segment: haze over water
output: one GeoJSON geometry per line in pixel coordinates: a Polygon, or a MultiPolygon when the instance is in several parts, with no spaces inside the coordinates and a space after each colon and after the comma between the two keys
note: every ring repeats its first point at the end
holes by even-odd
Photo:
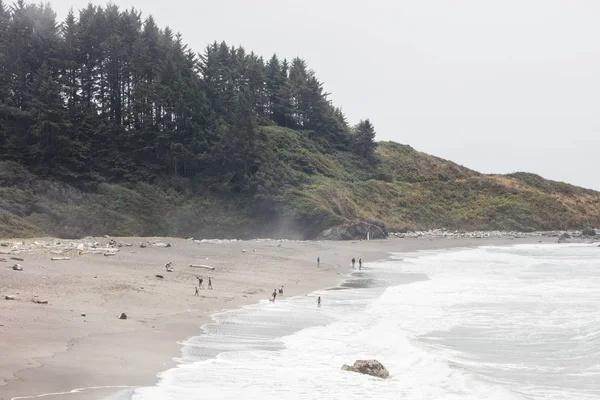
{"type": "Polygon", "coordinates": [[[365,399],[596,399],[600,398],[600,248],[589,245],[523,245],[511,247],[489,247],[399,255],[395,259],[366,265],[365,270],[354,274],[341,290],[328,290],[271,304],[267,302],[216,315],[216,323],[206,327],[206,334],[187,341],[181,366],[163,373],[158,386],[138,389],[132,398],[136,400],[173,399],[365,399]],[[381,361],[392,374],[388,381],[339,370],[343,364],[373,358],[381,361]],[[317,308],[316,298],[323,297],[323,307],[317,308]]]}

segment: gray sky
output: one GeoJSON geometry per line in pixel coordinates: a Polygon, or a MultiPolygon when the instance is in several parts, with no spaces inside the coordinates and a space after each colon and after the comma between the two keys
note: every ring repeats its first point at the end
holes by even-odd
{"type": "MultiPolygon", "coordinates": [[[[154,16],[161,27],[168,26],[184,35],[184,41],[199,53],[209,42],[224,40],[267,57],[274,53],[287,58],[302,56],[323,82],[335,104],[342,107],[352,124],[369,117],[378,131],[378,140],[393,140],[485,173],[533,172],[549,178],[600,190],[600,42],[600,0],[506,0],[500,1],[464,0],[431,1],[385,0],[360,1],[350,0],[224,0],[202,1],[114,0],[125,9],[133,6],[154,16]]],[[[70,7],[83,8],[88,0],[50,0],[61,20],[70,7]]]]}

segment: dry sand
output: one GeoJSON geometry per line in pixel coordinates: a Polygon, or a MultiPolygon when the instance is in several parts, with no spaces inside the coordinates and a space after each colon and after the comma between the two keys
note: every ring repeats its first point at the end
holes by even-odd
{"type": "MultiPolygon", "coordinates": [[[[98,242],[98,247],[107,247],[109,238],[96,238],[76,242],[41,239],[14,240],[3,252],[10,251],[14,243],[23,243],[10,254],[0,254],[7,262],[0,262],[0,399],[26,398],[47,393],[66,393],[78,388],[154,385],[158,373],[175,365],[174,357],[180,356],[181,341],[201,333],[200,326],[208,322],[212,313],[267,299],[274,288],[285,287],[285,297],[308,293],[314,290],[336,285],[350,272],[350,260],[353,256],[367,262],[383,259],[391,252],[501,244],[536,243],[541,239],[441,239],[437,240],[391,239],[386,241],[348,242],[245,241],[221,243],[199,243],[188,240],[168,238],[118,238],[117,243],[134,245],[120,248],[115,255],[86,254],[81,243],[98,242]],[[198,276],[203,276],[205,288],[208,276],[212,277],[214,290],[200,290],[200,297],[193,296],[198,276]],[[142,241],[170,243],[171,247],[139,247],[142,241]],[[214,267],[214,271],[192,268],[189,264],[202,264],[214,267]],[[163,265],[170,260],[175,271],[167,273],[163,265]],[[16,262],[25,269],[20,272],[11,270],[16,262]],[[127,320],[117,319],[121,311],[129,315],[127,320]],[[50,261],[52,257],[67,257],[71,260],[50,261]],[[47,300],[49,304],[37,304],[32,300],[47,300]],[[16,296],[16,300],[4,300],[6,295],[16,296]],[[316,258],[321,257],[321,267],[317,269],[316,258]],[[10,257],[21,257],[24,261],[13,261],[10,257]]],[[[47,397],[53,399],[83,399],[102,398],[114,389],[63,395],[47,397]]]]}

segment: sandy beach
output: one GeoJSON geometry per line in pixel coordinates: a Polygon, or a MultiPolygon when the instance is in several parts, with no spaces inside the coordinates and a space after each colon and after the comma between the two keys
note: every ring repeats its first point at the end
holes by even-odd
{"type": "Polygon", "coordinates": [[[284,297],[306,294],[314,290],[337,285],[350,271],[350,258],[361,258],[366,263],[386,258],[390,253],[445,248],[548,242],[555,239],[534,237],[514,239],[393,239],[382,241],[344,242],[303,242],[268,240],[199,243],[191,240],[167,238],[116,238],[115,252],[107,250],[110,238],[88,238],[77,242],[52,239],[6,239],[0,268],[0,399],[29,398],[57,392],[51,399],[103,398],[121,388],[154,385],[157,373],[175,365],[174,359],[180,355],[181,342],[202,332],[200,327],[209,321],[212,313],[267,299],[274,289],[284,285],[284,297]],[[196,297],[197,275],[204,278],[204,288],[196,297]],[[81,251],[81,243],[93,244],[99,251],[81,251]],[[172,261],[173,272],[165,272],[164,263],[172,261]],[[214,267],[214,271],[189,266],[193,264],[214,267]],[[100,389],[69,393],[75,389],[92,387],[100,389]],[[23,265],[23,271],[13,271],[12,266],[17,263],[23,265]],[[207,290],[208,276],[212,278],[213,290],[207,290]],[[117,318],[123,312],[129,317],[125,320],[117,318]],[[321,258],[321,266],[317,267],[317,257],[321,258]],[[14,300],[5,300],[5,296],[14,296],[14,300]],[[40,305],[35,301],[49,301],[40,305]],[[63,257],[70,259],[51,261],[63,257]]]}

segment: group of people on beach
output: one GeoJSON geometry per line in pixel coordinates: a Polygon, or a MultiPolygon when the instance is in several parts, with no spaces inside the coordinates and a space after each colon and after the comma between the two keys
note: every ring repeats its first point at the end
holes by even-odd
{"type": "MultiPolygon", "coordinates": [[[[355,267],[356,263],[356,259],[353,257],[351,261],[352,267],[353,269],[357,268],[355,267]]],[[[358,262],[359,270],[362,270],[362,258],[359,258],[358,262]]],[[[320,262],[321,260],[319,255],[317,258],[317,266],[320,267],[320,262]]]]}
{"type": "MultiPolygon", "coordinates": [[[[196,277],[198,280],[198,287],[195,287],[195,296],[199,296],[199,289],[205,290],[203,285],[204,279],[198,276],[196,277]]],[[[212,280],[210,276],[208,279],[208,283],[207,287],[209,290],[213,290],[212,280]]]]}
{"type": "Polygon", "coordinates": [[[270,301],[275,302],[276,298],[278,295],[282,296],[284,292],[284,287],[283,285],[278,289],[274,289],[274,290],[270,299],[270,301]]]}
{"type": "MultiPolygon", "coordinates": [[[[355,268],[356,261],[354,257],[353,257],[351,261],[352,267],[354,270],[355,268]]],[[[359,258],[358,263],[359,266],[359,270],[362,270],[362,258],[359,258]]]]}
{"type": "MultiPolygon", "coordinates": [[[[283,295],[283,291],[284,287],[283,284],[278,290],[276,289],[275,288],[269,300],[274,303],[278,295],[281,296],[283,295]]],[[[322,296],[318,296],[317,303],[318,307],[321,307],[322,302],[321,297],[322,296]]]]}

